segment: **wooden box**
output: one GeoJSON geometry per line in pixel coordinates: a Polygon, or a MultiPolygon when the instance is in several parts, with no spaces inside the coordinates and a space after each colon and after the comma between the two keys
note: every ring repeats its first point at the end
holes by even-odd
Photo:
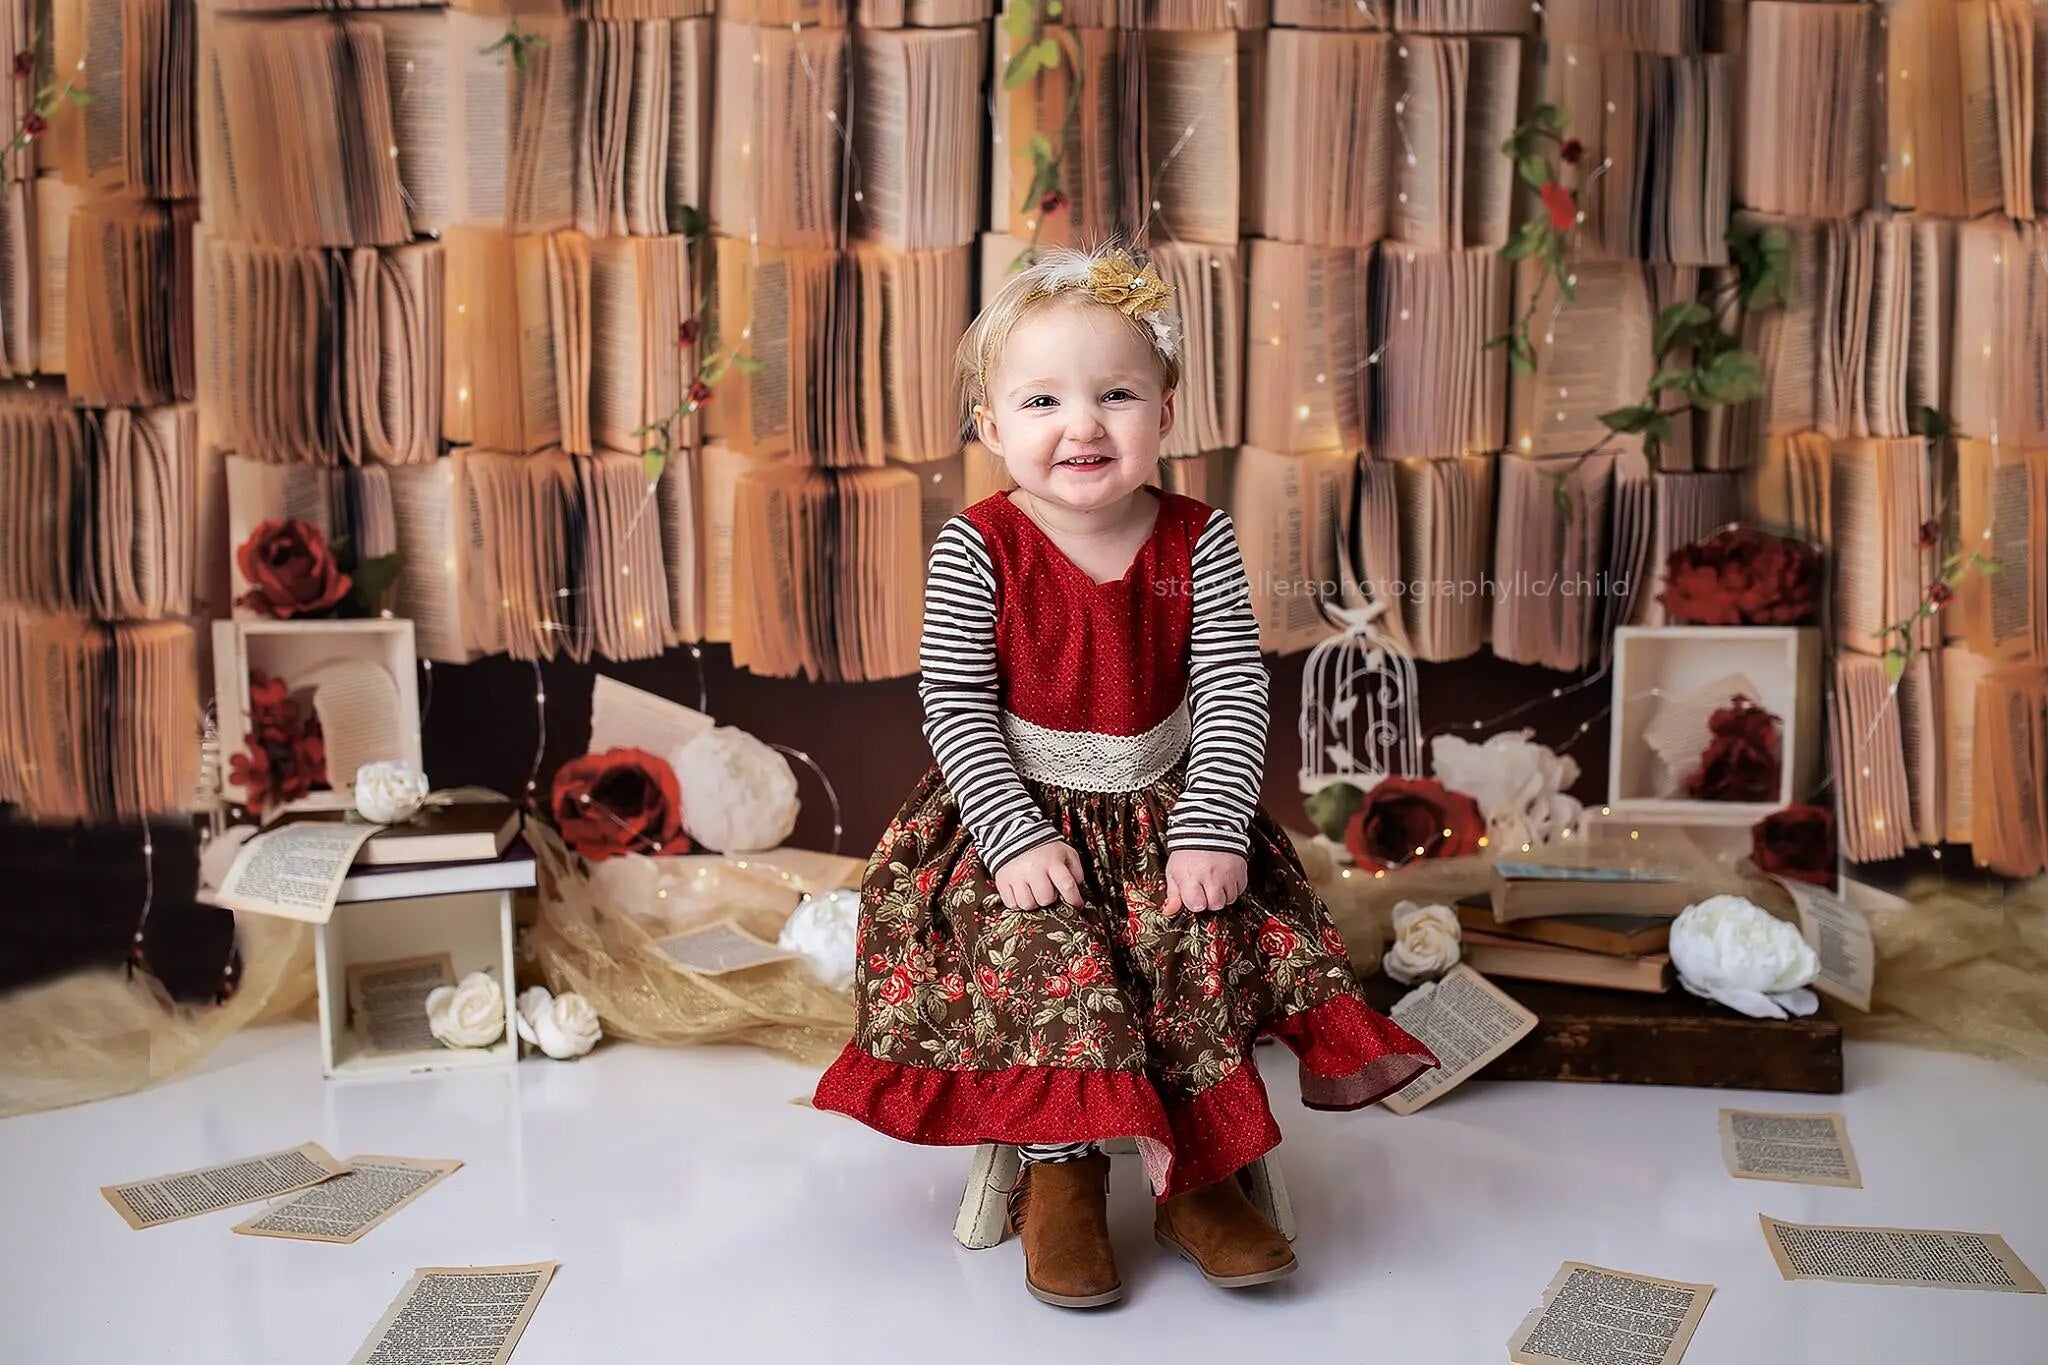
{"type": "Polygon", "coordinates": [[[1613,815],[1689,823],[1748,826],[1810,793],[1821,773],[1820,636],[1812,627],[1621,627],[1615,634],[1607,803],[1613,815]],[[1704,801],[1658,794],[1659,761],[1643,734],[1665,702],[1728,674],[1742,674],[1757,688],[1759,703],[1780,719],[1783,757],[1779,790],[1773,800],[1762,802],[1704,801]]]}
{"type": "MultiPolygon", "coordinates": [[[[1842,1030],[1825,999],[1816,1015],[1785,1020],[1752,1019],[1678,989],[1660,996],[1498,978],[1488,979],[1539,1016],[1533,1031],[1478,1074],[1482,1079],[1583,1081],[1836,1094],[1843,1090],[1842,1030]]],[[[1410,989],[1381,975],[1366,980],[1367,995],[1383,1012],[1410,989]]]]}

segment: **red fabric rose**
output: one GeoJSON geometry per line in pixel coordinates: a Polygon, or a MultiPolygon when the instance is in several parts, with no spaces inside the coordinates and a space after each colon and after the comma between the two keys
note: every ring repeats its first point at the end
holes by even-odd
{"type": "Polygon", "coordinates": [[[1708,720],[1711,739],[1696,770],[1686,780],[1687,794],[1698,800],[1750,802],[1775,800],[1779,794],[1781,768],[1781,737],[1778,717],[1743,696],[1732,697],[1730,705],[1714,711],[1708,720]]]}
{"type": "Polygon", "coordinates": [[[258,735],[251,733],[245,737],[245,750],[230,756],[230,783],[243,788],[243,802],[253,808],[262,808],[270,802],[273,794],[273,779],[268,750],[260,743],[258,735]]]}
{"type": "Polygon", "coordinates": [[[1931,519],[1922,523],[1919,529],[1918,541],[1922,549],[1935,549],[1940,543],[1942,528],[1940,521],[1931,519]]]}
{"type": "Polygon", "coordinates": [[[1053,976],[1048,981],[1045,988],[1047,996],[1053,999],[1064,999],[1071,995],[1073,985],[1066,976],[1053,976]]]}
{"type": "Polygon", "coordinates": [[[1952,601],[1954,595],[1952,587],[1945,581],[1937,581],[1928,589],[1928,601],[1936,607],[1941,607],[1952,601]]]}
{"type": "Polygon", "coordinates": [[[962,999],[966,992],[965,979],[958,973],[950,973],[940,981],[941,990],[947,1002],[956,1002],[962,999]]]}
{"type": "Polygon", "coordinates": [[[1752,827],[1752,859],[1758,870],[1830,888],[1834,886],[1837,850],[1833,816],[1829,808],[1808,804],[1794,804],[1765,817],[1752,827]]]}
{"type": "Polygon", "coordinates": [[[570,760],[555,774],[550,805],[555,823],[569,846],[587,858],[598,860],[629,852],[658,855],[688,853],[691,841],[681,832],[682,806],[675,774],[666,760],[636,748],[620,747],[570,760]]]}
{"type": "Polygon", "coordinates": [[[1085,987],[1099,980],[1102,973],[1102,965],[1099,959],[1092,957],[1077,957],[1069,963],[1068,975],[1076,986],[1085,987]]]}
{"type": "Polygon", "coordinates": [[[316,787],[326,787],[327,781],[323,738],[316,725],[306,732],[295,735],[290,740],[290,760],[286,774],[279,781],[279,793],[284,800],[295,800],[306,795],[316,787]]]}
{"type": "Polygon", "coordinates": [[[1584,152],[1584,145],[1579,139],[1573,138],[1565,141],[1560,148],[1561,159],[1567,164],[1576,165],[1582,160],[1584,152]]]}
{"type": "Polygon", "coordinates": [[[712,396],[713,392],[709,384],[700,378],[691,382],[687,395],[690,402],[693,406],[700,407],[708,403],[712,396]]]}
{"type": "Polygon", "coordinates": [[[18,80],[25,80],[33,77],[37,63],[35,50],[25,49],[15,53],[12,67],[13,77],[18,80]]]}
{"type": "Polygon", "coordinates": [[[918,892],[921,896],[929,896],[934,888],[938,883],[939,873],[938,868],[925,868],[918,871],[915,878],[915,885],[918,892]]]}
{"type": "Polygon", "coordinates": [[[977,970],[977,983],[983,996],[991,1001],[999,1001],[1007,996],[1007,992],[999,975],[994,968],[985,966],[977,970]]]}
{"type": "Polygon", "coordinates": [[[1340,933],[1333,926],[1325,926],[1321,933],[1323,947],[1328,953],[1341,958],[1348,957],[1348,946],[1340,933]]]}
{"type": "Polygon", "coordinates": [[[1383,870],[1417,858],[1442,859],[1479,853],[1478,840],[1485,834],[1486,822],[1475,801],[1465,794],[1449,791],[1434,779],[1391,777],[1381,779],[1364,797],[1364,802],[1346,826],[1344,843],[1358,865],[1368,870],[1383,870]]]}
{"type": "Polygon", "coordinates": [[[262,522],[236,551],[237,568],[251,587],[236,603],[276,619],[321,615],[331,611],[347,597],[353,579],[339,567],[319,530],[303,520],[291,519],[262,522]]]}
{"type": "Polygon", "coordinates": [[[1821,583],[1819,555],[1810,545],[1746,527],[1727,529],[1702,542],[1673,551],[1666,564],[1667,582],[1659,597],[1673,625],[1802,625],[1813,620],[1821,583]]]}
{"type": "Polygon", "coordinates": [[[21,131],[26,140],[33,140],[44,134],[47,130],[47,123],[43,116],[32,111],[24,116],[21,125],[21,131]]]}
{"type": "Polygon", "coordinates": [[[1545,181],[1540,190],[1542,201],[1549,213],[1552,224],[1559,232],[1570,231],[1576,224],[1577,207],[1572,191],[1555,181],[1545,181]]]}
{"type": "Polygon", "coordinates": [[[682,320],[678,327],[678,346],[686,347],[695,343],[700,335],[700,324],[696,318],[682,320]]]}
{"type": "Polygon", "coordinates": [[[914,992],[908,972],[899,968],[885,980],[880,992],[881,1000],[888,1005],[899,1005],[909,1000],[914,992]]]}
{"type": "Polygon", "coordinates": [[[868,960],[869,971],[880,973],[887,969],[887,959],[883,954],[877,953],[871,955],[868,960]]]}
{"type": "Polygon", "coordinates": [[[1069,201],[1063,193],[1057,190],[1048,190],[1042,195],[1039,205],[1041,215],[1048,216],[1055,214],[1066,208],[1069,201]]]}
{"type": "Polygon", "coordinates": [[[1293,930],[1275,918],[1269,916],[1261,926],[1258,935],[1258,945],[1262,953],[1271,958],[1286,958],[1292,956],[1299,946],[1298,937],[1293,930]]]}

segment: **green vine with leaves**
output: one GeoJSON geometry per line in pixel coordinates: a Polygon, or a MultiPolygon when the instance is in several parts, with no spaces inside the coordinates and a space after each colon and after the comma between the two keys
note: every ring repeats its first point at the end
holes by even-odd
{"type": "MultiPolygon", "coordinates": [[[[1762,394],[1763,380],[1757,357],[1739,344],[1734,333],[1734,311],[1751,314],[1785,306],[1790,296],[1790,243],[1782,228],[1758,229],[1731,222],[1726,239],[1737,276],[1702,299],[1683,300],[1660,310],[1653,329],[1652,377],[1638,402],[1599,414],[1607,433],[1566,469],[1552,473],[1556,500],[1563,515],[1570,517],[1569,480],[1585,462],[1624,435],[1641,435],[1643,452],[1653,468],[1673,434],[1673,419],[1690,411],[1746,402],[1762,394]]],[[[1506,333],[1487,342],[1487,349],[1506,346],[1512,367],[1522,375],[1534,375],[1538,358],[1531,328],[1553,282],[1566,299],[1574,297],[1574,278],[1566,261],[1570,240],[1585,218],[1559,164],[1576,167],[1585,155],[1582,143],[1566,136],[1568,112],[1544,103],[1500,147],[1513,163],[1517,179],[1537,193],[1541,211],[1522,223],[1500,254],[1510,261],[1537,259],[1543,266],[1538,285],[1506,333]]]]}
{"type": "Polygon", "coordinates": [[[1079,111],[1082,82],[1081,70],[1058,39],[1045,33],[1048,23],[1064,15],[1064,0],[1029,0],[1007,10],[1001,20],[1003,31],[1017,46],[1003,69],[1003,88],[1011,91],[1066,66],[1069,76],[1069,92],[1057,139],[1035,131],[1029,142],[1034,172],[1020,204],[1032,229],[1028,244],[1010,264],[1012,272],[1035,261],[1045,218],[1068,209],[1071,201],[1063,182],[1060,150],[1066,146],[1079,111]]]}
{"type": "Polygon", "coordinates": [[[11,155],[24,149],[47,133],[50,119],[61,103],[80,108],[92,102],[94,95],[74,77],[60,83],[56,80],[53,44],[39,31],[31,35],[29,46],[13,56],[11,78],[18,86],[34,82],[34,94],[28,108],[12,131],[6,154],[11,155]]]}
{"type": "Polygon", "coordinates": [[[514,14],[509,17],[507,29],[499,39],[478,50],[484,55],[504,50],[508,51],[516,69],[523,72],[527,70],[534,55],[548,46],[548,39],[543,35],[526,31],[521,27],[518,16],[514,14]]]}
{"type": "MultiPolygon", "coordinates": [[[[1971,572],[1987,578],[1998,573],[2003,567],[1997,559],[1974,550],[1965,555],[1948,529],[1944,499],[1938,499],[1933,516],[1919,527],[1918,548],[1940,554],[1941,571],[1910,615],[1871,633],[1884,647],[1883,662],[1888,683],[1896,684],[1903,676],[1918,646],[1915,639],[1920,623],[1931,618],[1948,605],[1971,572]]],[[[1953,433],[1952,423],[1943,411],[1925,405],[1918,409],[1915,431],[1925,438],[1931,451],[1939,449],[1953,433]]]]}
{"type": "MultiPolygon", "coordinates": [[[[698,300],[693,315],[679,323],[676,344],[679,350],[700,346],[697,372],[667,416],[633,429],[632,436],[645,438],[641,451],[645,473],[650,484],[659,479],[674,453],[683,422],[711,401],[717,386],[733,368],[750,377],[764,369],[764,363],[736,348],[723,348],[708,290],[698,300]]],[[[688,204],[681,209],[681,228],[694,253],[709,238],[710,226],[707,214],[688,204]]]]}

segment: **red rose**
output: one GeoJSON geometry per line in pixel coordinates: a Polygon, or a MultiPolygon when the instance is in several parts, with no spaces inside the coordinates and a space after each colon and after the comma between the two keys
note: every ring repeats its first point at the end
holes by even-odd
{"type": "Polygon", "coordinates": [[[886,979],[880,991],[880,996],[884,1004],[893,1006],[902,1004],[910,999],[913,993],[912,983],[907,972],[900,968],[886,979]]]}
{"type": "Polygon", "coordinates": [[[1940,521],[1931,519],[1922,523],[1919,529],[1919,546],[1924,549],[1935,549],[1940,543],[1942,527],[1940,521]]]}
{"type": "Polygon", "coordinates": [[[993,968],[985,966],[978,969],[976,979],[982,995],[991,1000],[999,1000],[1007,994],[1003,986],[1002,979],[993,968]]]}
{"type": "Polygon", "coordinates": [[[1065,999],[1072,993],[1073,985],[1066,976],[1054,976],[1049,979],[1046,986],[1046,994],[1052,999],[1065,999]]]}
{"type": "Polygon", "coordinates": [[[294,800],[304,796],[316,787],[326,787],[327,781],[323,737],[315,727],[306,733],[294,735],[290,742],[290,760],[288,774],[281,780],[280,793],[285,800],[294,800]]]}
{"type": "Polygon", "coordinates": [[[38,113],[32,111],[24,116],[21,125],[21,131],[26,139],[32,140],[40,136],[47,131],[47,124],[45,119],[38,113]]]}
{"type": "Polygon", "coordinates": [[[1381,779],[1364,797],[1364,803],[1346,825],[1344,843],[1358,865],[1368,870],[1382,870],[1417,858],[1440,859],[1476,854],[1487,824],[1475,801],[1465,794],[1449,791],[1434,779],[1389,777],[1381,779]]]}
{"type": "Polygon", "coordinates": [[[1063,193],[1056,189],[1047,191],[1042,195],[1039,205],[1040,215],[1049,216],[1058,213],[1067,207],[1069,201],[1063,193]]]}
{"type": "Polygon", "coordinates": [[[319,530],[308,522],[294,519],[262,522],[236,551],[236,563],[243,578],[252,586],[236,603],[276,619],[321,615],[334,609],[349,594],[353,579],[339,567],[319,530]]]}
{"type": "Polygon", "coordinates": [[[1739,695],[1728,706],[1714,711],[1708,720],[1711,739],[1697,769],[1686,779],[1686,790],[1694,799],[1722,801],[1771,801],[1778,797],[1781,769],[1781,739],[1778,717],[1739,695]]]}
{"type": "Polygon", "coordinates": [[[914,880],[915,887],[920,896],[929,896],[939,880],[939,868],[925,868],[918,871],[914,880]]]}
{"type": "Polygon", "coordinates": [[[682,320],[678,328],[678,347],[688,347],[697,341],[700,334],[700,324],[696,318],[682,320]]]}
{"type": "Polygon", "coordinates": [[[962,999],[966,992],[966,984],[963,977],[958,973],[952,973],[941,979],[940,986],[946,1000],[950,1002],[956,1002],[962,999]]]}
{"type": "Polygon", "coordinates": [[[1549,213],[1552,224],[1559,232],[1570,231],[1576,224],[1577,206],[1571,191],[1556,181],[1545,181],[1540,190],[1542,201],[1549,213]]]}
{"type": "Polygon", "coordinates": [[[879,973],[887,969],[887,959],[883,954],[877,953],[870,956],[868,960],[868,967],[871,972],[879,973]]]}
{"type": "Polygon", "coordinates": [[[1069,963],[1068,975],[1077,987],[1086,987],[1100,979],[1102,972],[1102,965],[1099,959],[1089,956],[1075,958],[1069,963]]]}
{"type": "Polygon", "coordinates": [[[712,390],[709,384],[700,378],[691,382],[688,391],[688,399],[693,406],[700,407],[708,403],[712,396],[712,390]]]}
{"type": "Polygon", "coordinates": [[[1574,138],[1565,141],[1562,145],[1560,151],[1561,158],[1566,164],[1576,165],[1581,162],[1584,152],[1583,143],[1578,139],[1574,138]]]}
{"type": "Polygon", "coordinates": [[[12,70],[15,80],[23,80],[32,78],[37,64],[35,51],[30,48],[17,52],[13,59],[12,70]]]}
{"type": "Polygon", "coordinates": [[[251,669],[249,695],[251,717],[259,723],[266,722],[289,723],[297,719],[297,705],[290,700],[288,686],[282,678],[275,678],[260,670],[251,669]]]}
{"type": "Polygon", "coordinates": [[[1269,916],[1261,926],[1258,935],[1258,945],[1262,953],[1271,958],[1289,958],[1298,950],[1299,940],[1294,931],[1275,918],[1269,916]]]}
{"type": "Polygon", "coordinates": [[[555,773],[550,806],[556,824],[568,846],[596,861],[630,851],[654,855],[685,853],[692,845],[681,831],[682,807],[676,777],[667,761],[639,749],[622,747],[573,759],[555,773]]]}
{"type": "Polygon", "coordinates": [[[1952,600],[1954,595],[1952,587],[1945,581],[1938,581],[1930,587],[1928,594],[1928,600],[1936,607],[1944,606],[1952,600]]]}
{"type": "Polygon", "coordinates": [[[252,733],[245,737],[245,749],[230,757],[230,782],[244,789],[243,802],[253,808],[262,808],[270,802],[272,795],[272,775],[268,750],[259,742],[258,736],[252,733]]]}
{"type": "Polygon", "coordinates": [[[1340,958],[1348,958],[1348,946],[1340,933],[1332,926],[1325,926],[1321,932],[1322,945],[1326,952],[1340,958]]]}
{"type": "Polygon", "coordinates": [[[1833,888],[1836,865],[1836,841],[1832,811],[1818,805],[1796,804],[1770,814],[1752,826],[1752,860],[1760,871],[1833,888]]]}
{"type": "Polygon", "coordinates": [[[1202,994],[1208,998],[1215,998],[1220,996],[1222,991],[1222,979],[1217,973],[1205,973],[1202,979],[1202,994]]]}
{"type": "Polygon", "coordinates": [[[1721,531],[1708,540],[1673,551],[1666,564],[1667,584],[1658,597],[1674,625],[1801,625],[1812,621],[1821,584],[1819,555],[1810,545],[1746,527],[1721,531]]]}

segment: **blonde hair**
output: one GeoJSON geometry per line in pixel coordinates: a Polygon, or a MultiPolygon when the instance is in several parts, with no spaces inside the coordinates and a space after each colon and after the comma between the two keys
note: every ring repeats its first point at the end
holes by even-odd
{"type": "Polygon", "coordinates": [[[964,334],[957,353],[962,429],[968,439],[974,439],[976,409],[988,402],[987,384],[1009,335],[1038,307],[1069,294],[1115,309],[1151,347],[1160,364],[1164,392],[1176,390],[1181,380],[1180,349],[1183,325],[1173,299],[1175,288],[1161,279],[1154,264],[1113,242],[1088,249],[1062,247],[1040,250],[1033,261],[1014,273],[987,302],[964,334]]]}

